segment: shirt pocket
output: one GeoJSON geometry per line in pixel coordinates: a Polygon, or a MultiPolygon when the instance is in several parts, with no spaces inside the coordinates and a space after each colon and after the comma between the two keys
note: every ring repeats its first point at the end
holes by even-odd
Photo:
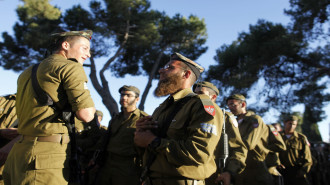
{"type": "Polygon", "coordinates": [[[69,159],[67,158],[67,154],[38,154],[37,156],[36,154],[35,164],[35,168],[38,169],[51,169],[68,168],[69,166],[69,159]]]}

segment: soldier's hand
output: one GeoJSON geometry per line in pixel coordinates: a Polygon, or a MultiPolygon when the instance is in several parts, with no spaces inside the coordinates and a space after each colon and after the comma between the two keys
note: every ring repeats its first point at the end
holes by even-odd
{"type": "Polygon", "coordinates": [[[6,139],[11,140],[18,136],[19,135],[17,131],[17,128],[8,128],[4,129],[0,129],[0,135],[1,137],[6,139]]]}
{"type": "Polygon", "coordinates": [[[219,174],[217,178],[216,179],[216,183],[223,182],[223,185],[230,185],[231,180],[231,176],[229,172],[224,172],[220,174],[219,174]]]}
{"type": "Polygon", "coordinates": [[[157,137],[149,130],[139,130],[138,132],[138,129],[135,133],[134,138],[134,142],[137,146],[145,148],[149,147],[147,146],[157,137]]]}
{"type": "Polygon", "coordinates": [[[151,116],[145,116],[147,117],[143,117],[136,121],[136,130],[138,131],[142,131],[150,129],[153,129],[158,127],[158,125],[156,121],[153,121],[151,116]]]}

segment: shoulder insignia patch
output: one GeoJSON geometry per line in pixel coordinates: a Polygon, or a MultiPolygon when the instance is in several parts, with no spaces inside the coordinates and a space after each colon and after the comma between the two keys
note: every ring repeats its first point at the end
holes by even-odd
{"type": "Polygon", "coordinates": [[[216,125],[214,125],[207,123],[201,123],[200,126],[201,126],[201,130],[207,133],[208,133],[212,134],[217,135],[217,129],[216,125]]]}
{"type": "Polygon", "coordinates": [[[213,116],[215,115],[215,109],[213,105],[204,105],[204,108],[206,112],[213,116]]]}
{"type": "Polygon", "coordinates": [[[232,121],[233,125],[237,128],[238,127],[238,123],[234,115],[231,115],[230,118],[232,121]]]}
{"type": "Polygon", "coordinates": [[[256,128],[260,125],[259,124],[258,122],[254,123],[251,125],[255,128],[256,128]]]}

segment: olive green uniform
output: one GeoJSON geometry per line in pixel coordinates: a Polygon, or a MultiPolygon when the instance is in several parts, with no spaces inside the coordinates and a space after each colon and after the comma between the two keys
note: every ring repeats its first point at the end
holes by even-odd
{"type": "MultiPolygon", "coordinates": [[[[6,184],[68,184],[69,172],[68,161],[70,157],[70,148],[68,142],[68,130],[63,121],[59,119],[60,111],[55,111],[51,106],[40,106],[35,96],[31,81],[31,77],[32,67],[28,67],[18,78],[17,99],[16,108],[19,121],[18,132],[22,135],[22,139],[14,145],[8,157],[4,171],[4,179],[6,184]],[[45,138],[55,138],[60,138],[57,143],[53,140],[49,142],[45,141],[45,138]]],[[[53,54],[42,61],[39,66],[37,73],[37,79],[42,89],[51,97],[58,107],[63,108],[66,104],[70,104],[74,113],[82,108],[95,107],[86,84],[87,78],[82,65],[75,60],[68,60],[62,56],[57,54],[53,54]]]]}
{"type": "Polygon", "coordinates": [[[285,146],[279,135],[275,136],[275,133],[270,134],[269,128],[263,121],[261,117],[257,115],[252,112],[248,111],[242,119],[238,120],[240,133],[243,140],[248,149],[248,153],[246,161],[246,168],[242,173],[237,176],[235,184],[240,185],[252,184],[256,185],[258,184],[262,185],[269,184],[273,184],[273,179],[267,168],[265,163],[265,159],[267,155],[270,150],[275,151],[283,150],[285,146]]]}
{"type": "Polygon", "coordinates": [[[311,153],[308,142],[306,136],[302,134],[295,131],[294,131],[293,135],[289,138],[288,139],[284,132],[280,132],[287,147],[287,150],[279,153],[280,160],[281,162],[285,167],[285,169],[281,172],[284,178],[284,180],[285,184],[289,184],[292,185],[296,184],[303,185],[308,184],[307,180],[306,175],[310,170],[313,163],[312,162],[312,158],[311,153]],[[299,177],[297,177],[298,172],[299,173],[305,174],[303,176],[299,177]]]}
{"type": "MultiPolygon", "coordinates": [[[[145,163],[152,152],[155,152],[156,157],[150,168],[149,178],[152,182],[153,185],[163,184],[166,185],[192,184],[191,180],[196,184],[204,184],[204,180],[213,174],[216,170],[216,166],[214,158],[214,151],[219,140],[221,134],[218,127],[222,121],[220,115],[220,111],[215,111],[214,104],[207,95],[195,95],[187,102],[183,106],[176,114],[169,126],[165,138],[162,138],[159,146],[153,149],[149,147],[146,150],[143,162],[145,163]]],[[[187,88],[180,91],[173,95],[168,97],[154,112],[152,116],[154,120],[158,122],[160,129],[177,105],[177,101],[194,92],[187,88]]],[[[161,131],[156,129],[154,133],[158,133],[161,131]]]]}
{"type": "MultiPolygon", "coordinates": [[[[14,94],[6,96],[1,96],[0,99],[0,129],[11,128],[12,128],[12,125],[15,125],[18,120],[17,121],[16,106],[15,108],[16,100],[16,95],[14,94]]],[[[0,137],[0,148],[1,148],[6,145],[9,141],[8,139],[4,138],[1,137],[1,134],[0,137]]],[[[0,185],[3,184],[4,184],[2,173],[4,165],[1,165],[0,168],[0,185]]]]}
{"type": "Polygon", "coordinates": [[[122,112],[112,120],[110,127],[110,136],[109,141],[107,145],[107,157],[104,166],[100,170],[98,177],[98,185],[135,185],[139,184],[139,179],[141,171],[142,161],[141,163],[142,157],[139,151],[140,151],[134,143],[134,133],[136,129],[136,121],[143,117],[147,116],[148,114],[138,109],[131,113],[129,117],[125,120],[123,112],[122,112]]]}
{"type": "MultiPolygon", "coordinates": [[[[236,175],[244,170],[245,166],[245,162],[247,154],[247,149],[242,140],[239,132],[237,120],[233,114],[229,112],[225,112],[225,130],[228,136],[228,140],[229,154],[228,158],[226,160],[224,171],[226,171],[230,173],[232,177],[230,178],[235,178],[236,175]]],[[[220,173],[220,171],[218,168],[218,172],[213,174],[210,178],[206,179],[206,185],[217,185],[215,182],[218,173],[220,173]]],[[[220,144],[223,142],[219,141],[215,153],[215,160],[218,165],[219,161],[219,156],[221,153],[220,148],[221,148],[220,144]]],[[[220,111],[221,119],[222,121],[223,119],[223,111],[216,105],[215,104],[216,110],[216,111],[220,111]]],[[[219,126],[219,132],[221,132],[222,131],[223,123],[219,126]]]]}

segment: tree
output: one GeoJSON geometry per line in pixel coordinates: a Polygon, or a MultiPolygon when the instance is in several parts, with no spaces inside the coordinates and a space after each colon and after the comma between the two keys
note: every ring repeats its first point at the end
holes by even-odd
{"type": "MultiPolygon", "coordinates": [[[[191,57],[196,58],[206,51],[206,47],[201,46],[206,42],[205,23],[194,16],[191,16],[187,19],[178,14],[172,18],[170,18],[164,14],[150,9],[150,2],[147,0],[117,0],[119,1],[108,0],[100,1],[94,0],[90,2],[90,10],[86,10],[78,5],[67,10],[63,13],[55,17],[55,13],[50,13],[53,17],[48,16],[45,12],[52,8],[59,11],[56,7],[51,6],[47,0],[35,1],[30,1],[26,0],[23,8],[19,9],[19,21],[15,26],[15,36],[13,37],[3,32],[4,41],[0,43],[0,53],[2,57],[0,60],[0,65],[8,69],[13,69],[17,71],[21,71],[32,64],[40,62],[44,57],[43,53],[46,53],[49,33],[62,31],[91,29],[94,33],[92,37],[92,56],[89,63],[83,66],[90,68],[90,77],[92,84],[102,99],[103,104],[107,107],[111,115],[118,112],[118,106],[110,91],[111,87],[106,78],[105,74],[108,72],[117,77],[123,77],[128,74],[133,75],[148,75],[151,82],[155,77],[155,72],[160,68],[160,64],[154,65],[154,70],[151,70],[155,60],[162,65],[168,58],[168,53],[176,48],[184,53],[189,53],[191,57]],[[45,5],[35,13],[35,8],[30,7],[39,7],[38,3],[45,5]],[[103,63],[95,61],[102,57],[108,59],[103,63]],[[173,24],[170,30],[166,30],[165,24],[173,24]],[[180,34],[176,35],[175,29],[181,29],[180,34]],[[96,62],[101,69],[97,70],[96,62]],[[35,37],[27,37],[32,34],[35,37]]],[[[146,95],[151,86],[147,86],[145,91],[146,95]]]]}
{"type": "Polygon", "coordinates": [[[148,81],[141,98],[141,102],[139,105],[139,109],[143,110],[145,101],[150,88],[151,88],[151,83],[154,78],[159,78],[156,75],[156,71],[160,69],[160,65],[163,65],[169,61],[169,54],[180,51],[184,55],[193,60],[197,59],[197,58],[207,50],[207,47],[203,46],[205,44],[207,36],[206,31],[206,26],[203,19],[202,21],[197,17],[191,15],[188,19],[177,14],[172,18],[168,17],[164,13],[157,22],[157,29],[160,35],[160,39],[152,45],[149,48],[142,59],[143,61],[143,68],[147,73],[149,77],[148,81]]]}
{"type": "Polygon", "coordinates": [[[210,67],[207,78],[214,81],[221,89],[223,94],[227,94],[238,92],[245,94],[249,94],[254,93],[254,96],[265,100],[263,105],[259,100],[255,108],[261,113],[268,111],[270,107],[275,108],[281,112],[290,113],[292,105],[304,104],[305,107],[303,131],[307,133],[309,128],[315,130],[306,134],[310,136],[314,139],[320,139],[316,122],[320,121],[324,118],[322,108],[330,101],[329,94],[325,91],[330,74],[329,49],[329,43],[327,42],[322,46],[310,47],[309,42],[322,35],[321,28],[323,24],[329,22],[328,15],[329,8],[329,3],[321,0],[314,1],[296,0],[291,0],[291,9],[286,11],[287,14],[293,16],[293,22],[292,26],[285,27],[281,25],[259,20],[257,24],[250,27],[250,33],[241,33],[236,41],[229,45],[224,45],[219,48],[215,57],[218,64],[210,67]],[[263,84],[263,89],[259,91],[254,90],[259,83],[263,84]]]}

